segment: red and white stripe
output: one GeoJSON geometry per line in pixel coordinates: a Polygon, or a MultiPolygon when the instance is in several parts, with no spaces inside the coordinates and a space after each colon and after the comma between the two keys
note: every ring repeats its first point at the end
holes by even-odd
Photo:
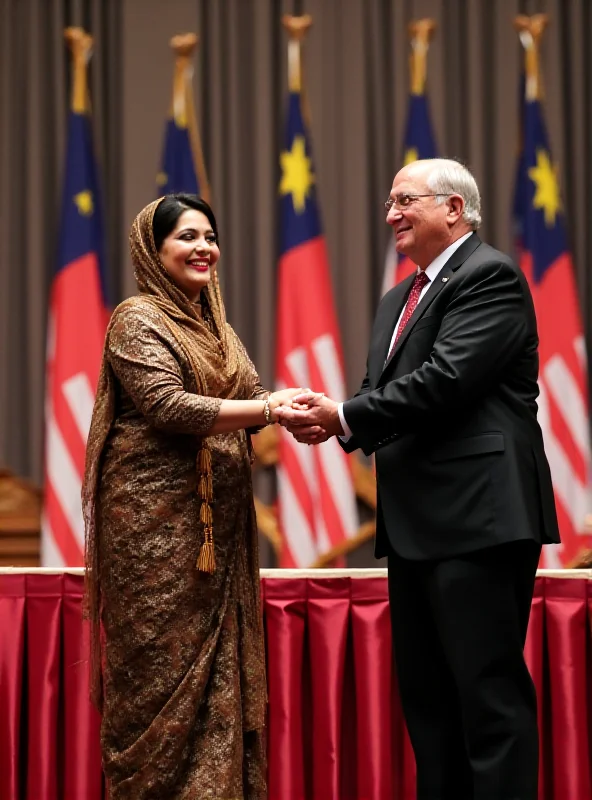
{"type": "Polygon", "coordinates": [[[586,347],[583,335],[573,264],[569,253],[563,253],[546,272],[542,280],[537,282],[533,278],[532,256],[527,252],[521,251],[520,264],[531,286],[538,323],[540,368],[539,377],[538,419],[543,433],[545,449],[550,468],[562,544],[542,548],[542,566],[550,568],[566,567],[583,549],[592,546],[591,538],[586,526],[586,517],[592,510],[592,499],[590,485],[592,458],[590,446],[586,347]]]}
{"type": "MultiPolygon", "coordinates": [[[[319,557],[355,534],[359,525],[351,469],[347,456],[334,438],[316,447],[300,444],[282,428],[281,432],[278,474],[278,492],[281,529],[286,543],[280,564],[284,567],[304,567],[312,565],[319,557]]],[[[338,402],[345,400],[343,375],[332,335],[326,334],[312,341],[310,349],[299,347],[286,356],[287,373],[291,378],[289,386],[312,387],[338,402]],[[311,374],[316,374],[316,380],[311,380],[311,374]]]]}
{"type": "Polygon", "coordinates": [[[542,364],[539,381],[538,417],[543,434],[545,449],[551,472],[556,504],[563,540],[561,544],[543,548],[543,566],[547,568],[562,568],[588,543],[583,540],[578,545],[578,538],[589,536],[585,524],[586,515],[592,511],[592,499],[590,487],[590,469],[592,461],[589,440],[587,401],[579,380],[586,372],[584,338],[578,335],[572,342],[572,351],[581,373],[575,376],[572,366],[559,353],[555,353],[542,364]]]}
{"type": "MultiPolygon", "coordinates": [[[[281,427],[277,475],[278,481],[278,511],[283,543],[280,567],[310,567],[317,559],[356,534],[358,527],[356,499],[350,462],[335,438],[313,448],[297,442],[281,427]]],[[[278,353],[277,388],[301,387],[324,393],[337,402],[346,399],[343,364],[336,317],[333,304],[325,245],[323,239],[316,239],[285,254],[281,259],[278,306],[278,353]]]]}
{"type": "Polygon", "coordinates": [[[86,442],[90,425],[100,364],[105,326],[105,313],[101,298],[101,291],[95,255],[87,255],[60,271],[54,282],[51,300],[48,329],[47,358],[45,457],[45,491],[42,521],[41,560],[44,567],[79,566],[83,564],[84,544],[84,529],[81,504],[81,489],[84,470],[86,442]]]}

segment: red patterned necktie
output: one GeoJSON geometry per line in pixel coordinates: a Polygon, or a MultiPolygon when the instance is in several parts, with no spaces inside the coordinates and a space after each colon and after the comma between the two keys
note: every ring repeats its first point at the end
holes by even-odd
{"type": "Polygon", "coordinates": [[[420,296],[423,289],[430,281],[424,271],[420,271],[415,278],[397,331],[395,339],[388,356],[387,361],[391,358],[394,349],[405,327],[413,313],[419,301],[420,296]]]}

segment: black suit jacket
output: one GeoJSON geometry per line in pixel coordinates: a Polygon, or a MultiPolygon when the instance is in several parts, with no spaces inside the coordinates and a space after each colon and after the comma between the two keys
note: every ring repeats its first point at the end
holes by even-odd
{"type": "Polygon", "coordinates": [[[458,248],[429,287],[401,335],[389,362],[385,363],[394,328],[412,287],[413,275],[386,294],[379,306],[371,337],[366,376],[356,397],[344,403],[344,416],[354,436],[342,445],[348,453],[360,447],[367,456],[375,452],[378,490],[376,558],[388,554],[388,540],[401,557],[417,560],[448,557],[511,541],[529,539],[545,544],[560,541],[551,480],[537,416],[538,340],[535,314],[529,287],[521,271],[508,257],[484,243],[474,233],[458,248]]]}

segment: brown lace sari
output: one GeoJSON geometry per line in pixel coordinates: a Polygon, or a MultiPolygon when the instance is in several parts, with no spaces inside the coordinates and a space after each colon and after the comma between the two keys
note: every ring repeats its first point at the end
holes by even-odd
{"type": "Polygon", "coordinates": [[[159,201],[144,209],[133,224],[130,242],[140,294],[121,304],[113,314],[107,334],[101,375],[88,443],[83,503],[87,535],[87,608],[92,632],[93,699],[102,711],[101,737],[103,761],[112,800],[219,800],[257,799],[266,797],[263,734],[266,700],[264,654],[260,611],[257,533],[253,502],[247,432],[207,436],[223,398],[247,399],[266,396],[251,361],[226,319],[216,278],[202,293],[204,319],[168,277],[157,257],[152,234],[152,218],[159,201]],[[211,453],[213,533],[216,568],[211,575],[195,567],[204,539],[204,523],[200,520],[199,453],[205,446],[211,453]]]}

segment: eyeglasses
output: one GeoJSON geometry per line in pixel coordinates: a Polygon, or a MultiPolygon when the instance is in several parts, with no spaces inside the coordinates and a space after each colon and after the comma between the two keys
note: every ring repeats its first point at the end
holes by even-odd
{"type": "Polygon", "coordinates": [[[439,193],[417,194],[410,194],[402,193],[393,198],[389,197],[389,198],[384,205],[387,212],[394,206],[400,209],[408,207],[419,198],[426,197],[447,197],[451,196],[450,193],[439,193]]]}

